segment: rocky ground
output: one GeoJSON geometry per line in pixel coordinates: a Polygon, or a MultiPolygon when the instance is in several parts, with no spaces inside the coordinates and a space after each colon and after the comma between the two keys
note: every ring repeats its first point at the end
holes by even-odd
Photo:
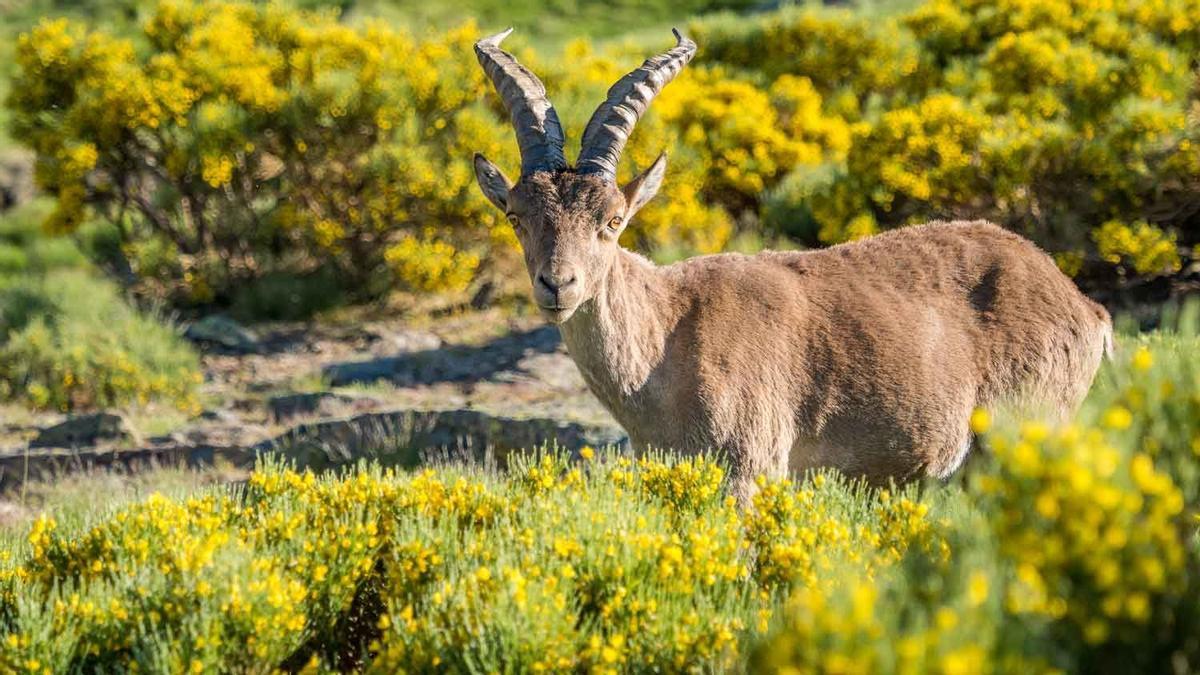
{"type": "Polygon", "coordinates": [[[31,478],[113,466],[125,468],[156,464],[245,468],[264,452],[282,452],[307,465],[323,465],[370,454],[395,463],[413,463],[426,453],[465,453],[488,461],[503,460],[503,451],[554,442],[569,448],[623,443],[624,434],[586,389],[555,328],[534,317],[520,317],[499,308],[412,321],[388,321],[271,325],[252,330],[223,317],[211,317],[189,326],[186,333],[203,351],[205,411],[191,420],[169,411],[116,410],[69,416],[0,409],[0,488],[9,492],[31,478]]]}

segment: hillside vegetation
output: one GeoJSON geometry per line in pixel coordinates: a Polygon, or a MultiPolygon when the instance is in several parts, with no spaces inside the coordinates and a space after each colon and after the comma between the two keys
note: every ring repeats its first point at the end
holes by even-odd
{"type": "Polygon", "coordinates": [[[550,451],[513,460],[505,474],[452,465],[407,473],[367,466],[320,477],[267,461],[242,487],[209,489],[181,499],[159,496],[59,524],[52,512],[35,521],[24,540],[9,539],[0,569],[0,662],[9,672],[266,672],[272,670],[399,672],[622,672],[798,669],[802,672],[1189,672],[1200,662],[1200,547],[1196,506],[1200,501],[1200,380],[1193,327],[1184,337],[1167,335],[1125,342],[1119,362],[1108,365],[1078,420],[1065,426],[993,424],[990,413],[978,410],[971,421],[987,447],[960,485],[875,491],[853,486],[833,474],[815,474],[802,483],[764,480],[750,510],[740,509],[723,493],[719,461],[662,457],[635,461],[586,448],[576,462],[550,451]]]}
{"type": "MultiPolygon", "coordinates": [[[[667,149],[672,159],[663,191],[624,233],[625,244],[663,260],[722,250],[829,245],[935,217],[989,218],[1035,239],[1089,290],[1114,288],[1124,279],[1178,275],[1197,257],[1196,55],[1200,42],[1200,9],[1188,2],[1091,3],[1074,0],[865,3],[849,8],[792,7],[757,13],[740,0],[626,5],[502,3],[475,0],[453,11],[433,12],[403,1],[277,3],[162,1],[86,3],[9,0],[0,55],[10,74],[1,124],[36,154],[36,177],[47,201],[0,219],[44,232],[4,242],[0,266],[39,258],[34,244],[81,252],[145,306],[195,314],[230,309],[250,319],[302,319],[344,304],[379,300],[392,295],[465,297],[521,266],[513,232],[475,187],[470,158],[477,150],[515,171],[517,150],[499,103],[474,60],[471,43],[507,15],[521,28],[508,43],[545,81],[569,131],[570,148],[608,86],[647,55],[668,45],[667,21],[680,21],[702,46],[697,60],[657,99],[630,141],[620,178],[627,179],[667,149]]],[[[164,396],[192,408],[186,351],[166,330],[143,342],[125,341],[119,360],[106,340],[73,340],[75,347],[98,352],[69,358],[60,337],[44,340],[47,348],[8,344],[13,353],[37,352],[44,365],[4,369],[0,394],[63,410],[164,396]],[[144,365],[118,375],[112,366],[120,360],[144,365]]],[[[113,304],[125,302],[112,286],[101,284],[113,304]]]]}
{"type": "MultiPolygon", "coordinates": [[[[1197,54],[1200,47],[1200,5],[1192,0],[931,0],[841,8],[787,7],[758,12],[743,0],[596,3],[471,0],[458,11],[390,0],[254,2],[2,0],[3,125],[36,155],[40,200],[0,216],[0,400],[64,412],[165,401],[190,418],[199,413],[200,358],[162,317],[232,309],[257,317],[300,319],[338,304],[407,295],[459,298],[521,264],[513,232],[477,190],[469,158],[481,151],[514,174],[519,162],[510,127],[471,50],[476,38],[514,22],[521,29],[506,44],[544,80],[568,130],[569,152],[608,85],[669,42],[668,25],[683,15],[702,52],[646,113],[626,150],[622,180],[668,149],[672,164],[661,194],[625,233],[626,245],[663,259],[736,247],[831,245],[936,217],[989,218],[1035,239],[1087,287],[1177,275],[1200,258],[1197,54]]],[[[571,457],[549,448],[514,454],[503,469],[446,464],[409,471],[363,463],[320,474],[269,456],[243,484],[202,487],[185,475],[175,493],[106,503],[103,489],[80,488],[70,508],[49,505],[28,527],[0,527],[0,673],[164,672],[596,672],[1011,673],[1200,672],[1200,322],[1194,306],[1163,321],[1164,333],[1124,336],[1077,418],[1057,426],[978,409],[970,418],[980,449],[951,482],[872,490],[831,472],[762,482],[751,505],[727,497],[720,457],[628,456],[593,447],[571,457]]]]}
{"type": "Polygon", "coordinates": [[[130,305],[119,286],[99,273],[71,239],[44,236],[40,222],[48,211],[46,203],[34,202],[0,220],[0,402],[14,400],[30,408],[66,411],[165,401],[192,415],[198,412],[199,358],[155,312],[141,311],[130,305]]]}
{"type": "MultiPolygon", "coordinates": [[[[663,93],[635,134],[624,165],[630,176],[665,148],[674,154],[666,190],[627,233],[628,243],[643,249],[720,250],[740,230],[815,245],[835,243],[934,217],[987,217],[1026,234],[1055,251],[1065,271],[1151,275],[1177,271],[1194,255],[1196,212],[1193,65],[1200,38],[1200,12],[1190,3],[1020,3],[930,0],[906,12],[884,17],[846,10],[786,9],[760,15],[699,19],[687,27],[703,48],[697,62],[663,93]]],[[[13,131],[38,152],[41,183],[58,200],[47,226],[66,233],[94,215],[110,220],[122,243],[119,251],[148,289],[177,303],[227,304],[242,285],[278,271],[303,276],[330,266],[351,298],[368,298],[398,288],[421,292],[464,288],[492,261],[513,256],[513,236],[475,189],[468,159],[477,150],[515,167],[515,144],[470,49],[482,30],[475,22],[443,33],[414,33],[379,22],[339,23],[329,13],[309,14],[273,5],[169,1],[151,7],[131,35],[47,19],[22,36],[16,48],[17,75],[9,101],[13,131]]],[[[584,40],[571,41],[560,53],[522,49],[515,49],[543,76],[571,131],[578,131],[607,86],[663,40],[599,49],[584,40]]]]}

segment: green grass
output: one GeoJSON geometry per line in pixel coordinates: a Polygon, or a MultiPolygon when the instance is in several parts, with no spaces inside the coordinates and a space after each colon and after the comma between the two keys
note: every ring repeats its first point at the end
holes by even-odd
{"type": "Polygon", "coordinates": [[[132,306],[120,288],[93,268],[71,238],[44,236],[40,224],[49,206],[38,201],[0,217],[0,400],[15,400],[34,407],[67,411],[131,404],[145,404],[153,400],[166,400],[188,413],[194,412],[199,374],[198,356],[173,328],[155,314],[132,306]]]}
{"type": "Polygon", "coordinates": [[[197,405],[196,390],[200,380],[198,357],[169,324],[162,323],[157,317],[131,308],[114,283],[98,277],[95,273],[77,270],[64,270],[23,279],[0,289],[0,334],[5,335],[0,346],[0,397],[20,399],[35,407],[63,410],[76,410],[136,403],[146,404],[152,399],[170,400],[188,412],[197,405]]]}
{"type": "Polygon", "coordinates": [[[188,497],[217,485],[245,478],[245,472],[228,467],[207,466],[198,468],[159,466],[133,471],[96,470],[85,472],[71,471],[52,476],[41,476],[0,495],[4,516],[0,521],[0,548],[20,548],[31,523],[37,516],[48,515],[70,528],[86,528],[121,506],[141,501],[155,493],[182,498],[188,497]]]}
{"type": "Polygon", "coordinates": [[[360,0],[348,11],[351,18],[379,16],[413,27],[447,28],[472,18],[485,30],[501,30],[510,26],[539,48],[555,48],[572,39],[581,38],[604,41],[633,34],[660,33],[674,25],[682,27],[694,16],[721,10],[745,11],[757,4],[748,0],[653,0],[646,2],[631,0],[554,0],[550,2],[483,0],[470,0],[460,3],[430,3],[389,0],[360,0]]]}
{"type": "Polygon", "coordinates": [[[11,87],[12,74],[9,70],[7,65],[13,63],[13,39],[11,34],[0,32],[0,64],[7,64],[3,67],[0,67],[0,151],[3,151],[15,145],[9,131],[11,112],[3,103],[7,98],[11,87]]]}
{"type": "MultiPolygon", "coordinates": [[[[293,7],[338,13],[350,22],[379,18],[421,30],[431,28],[442,30],[475,19],[483,28],[513,26],[532,35],[539,46],[556,46],[578,37],[603,40],[641,31],[652,25],[681,25],[697,15],[720,11],[750,11],[760,4],[751,0],[652,0],[645,2],[630,0],[553,0],[549,2],[485,0],[466,0],[454,3],[430,3],[413,0],[290,0],[293,7]]],[[[154,0],[101,0],[97,2],[81,2],[77,0],[0,0],[0,35],[15,36],[43,17],[68,16],[90,24],[116,27],[133,25],[154,0]]]]}

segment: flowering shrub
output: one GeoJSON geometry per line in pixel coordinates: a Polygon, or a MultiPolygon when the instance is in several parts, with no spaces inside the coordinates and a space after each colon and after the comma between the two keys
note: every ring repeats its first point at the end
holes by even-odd
{"type": "Polygon", "coordinates": [[[173,328],[162,324],[158,317],[132,306],[116,284],[100,276],[74,242],[64,237],[46,236],[39,223],[52,206],[40,199],[6,214],[0,221],[0,401],[15,400],[34,408],[62,411],[163,401],[191,414],[198,411],[198,391],[201,377],[197,355],[173,328]]]}
{"type": "MultiPolygon", "coordinates": [[[[1180,268],[1194,246],[1195,175],[1200,166],[1188,117],[1196,95],[1188,70],[1200,15],[1189,3],[1103,3],[928,0],[895,20],[870,18],[845,10],[786,9],[752,17],[703,19],[688,27],[703,48],[702,57],[664,91],[632,137],[620,174],[626,180],[664,149],[672,151],[671,177],[625,237],[625,244],[647,249],[721,250],[740,227],[765,227],[815,244],[840,242],[934,217],[986,217],[1031,235],[1045,246],[1126,266],[1131,274],[1155,274],[1180,268]]],[[[375,22],[353,29],[328,18],[273,6],[161,0],[132,41],[59,20],[44,21],[20,39],[16,49],[17,78],[8,100],[15,134],[38,152],[38,180],[58,201],[47,227],[72,232],[92,213],[109,218],[122,238],[121,252],[145,282],[197,303],[227,300],[240,283],[280,271],[306,275],[325,265],[355,295],[376,295],[397,286],[424,293],[465,287],[489,257],[510,255],[514,236],[475,189],[469,158],[477,150],[515,167],[512,134],[471,53],[474,26],[414,38],[375,22]]],[[[545,79],[573,140],[607,87],[646,51],[625,46],[598,52],[579,40],[549,57],[518,48],[521,58],[545,79]]]]}
{"type": "Polygon", "coordinates": [[[1191,222],[1195,192],[1188,179],[1198,167],[1188,115],[1195,103],[1189,67],[1200,13],[1185,3],[1081,3],[1065,0],[1037,3],[994,0],[928,0],[899,18],[870,21],[848,12],[780,11],[761,18],[702,20],[692,27],[713,70],[732,66],[776,84],[784,77],[808,77],[821,101],[819,113],[852,125],[849,149],[833,154],[834,171],[817,171],[799,162],[767,203],[766,224],[812,243],[834,243],[937,217],[988,218],[1032,236],[1043,245],[1077,254],[1088,252],[1139,275],[1176,271],[1196,238],[1191,222]],[[1136,223],[1118,232],[1109,222],[1136,223]],[[796,226],[779,218],[814,224],[796,226]]]}
{"type": "MultiPolygon", "coordinates": [[[[983,482],[983,492],[996,500],[994,530],[1000,543],[1001,555],[1012,562],[1016,576],[1005,597],[1006,610],[1016,616],[1045,617],[1054,621],[1054,632],[1063,642],[1072,641],[1114,648],[1122,644],[1132,651],[1146,648],[1159,637],[1163,622],[1174,623],[1168,596],[1186,585],[1184,547],[1177,528],[1183,508],[1183,495],[1167,473],[1157,471],[1151,458],[1142,452],[1126,459],[1107,442],[1101,429],[1081,430],[1071,425],[1053,433],[1041,425],[1029,425],[1015,440],[997,439],[993,444],[999,467],[998,475],[983,482]]],[[[1118,408],[1105,422],[1119,429],[1129,421],[1118,408]]]]}
{"type": "Polygon", "coordinates": [[[902,87],[921,69],[920,54],[910,35],[897,32],[875,20],[846,10],[820,12],[787,9],[750,20],[698,22],[692,30],[707,59],[762,73],[772,80],[781,76],[792,75],[810,78],[820,92],[835,93],[835,110],[851,118],[861,114],[872,94],[885,93],[902,87]]]}
{"type": "MultiPolygon", "coordinates": [[[[753,652],[756,668],[770,670],[791,666],[810,672],[1103,672],[1112,667],[1151,671],[1198,659],[1196,596],[1200,592],[1197,505],[1200,464],[1200,372],[1194,357],[1195,337],[1181,341],[1156,336],[1123,350],[1115,367],[1106,368],[1082,414],[1072,423],[1054,427],[1035,422],[992,430],[991,414],[977,410],[970,423],[983,436],[991,457],[966,482],[971,504],[948,521],[919,519],[899,562],[874,573],[844,574],[845,567],[816,575],[818,582],[801,585],[782,611],[782,619],[753,652]],[[912,546],[929,527],[940,546],[912,546]]],[[[1195,324],[1195,315],[1180,322],[1195,324]]]]}
{"type": "MultiPolygon", "coordinates": [[[[765,562],[773,553],[758,549],[767,527],[721,492],[724,471],[712,460],[629,459],[588,451],[581,466],[551,453],[516,460],[506,477],[445,469],[406,474],[363,467],[340,477],[320,477],[266,463],[239,492],[216,491],[177,501],[155,496],[117,511],[87,527],[62,525],[47,515],[35,522],[21,551],[6,553],[0,574],[0,663],[8,672],[84,669],[251,670],[305,666],[345,669],[356,663],[370,672],[490,669],[617,672],[649,666],[672,671],[729,667],[740,657],[750,636],[765,630],[784,593],[774,579],[780,560],[765,562]]],[[[831,527],[873,533],[854,547],[859,559],[883,570],[934,527],[912,496],[869,498],[864,509],[852,506],[867,496],[831,475],[804,488],[804,500],[841,506],[811,517],[798,507],[779,517],[783,528],[831,527]]],[[[790,553],[833,571],[835,555],[823,542],[799,538],[788,545],[790,553]]],[[[779,498],[796,490],[780,482],[765,490],[779,498]]]]}
{"type": "Polygon", "coordinates": [[[1115,264],[1128,263],[1137,272],[1141,274],[1178,271],[1181,266],[1180,256],[1176,244],[1175,236],[1166,234],[1159,228],[1142,221],[1130,225],[1117,221],[1108,221],[1092,233],[1100,255],[1109,262],[1115,264]]]}
{"type": "Polygon", "coordinates": [[[829,473],[814,473],[802,482],[763,480],[750,508],[742,509],[722,490],[726,472],[710,458],[630,458],[584,448],[578,461],[550,452],[515,456],[503,474],[459,466],[405,473],[364,466],[326,477],[266,461],[241,489],[220,488],[177,500],[155,495],[83,524],[41,516],[21,544],[0,549],[0,666],[7,672],[91,670],[170,670],[444,671],[669,672],[796,668],[804,672],[1091,672],[1111,661],[1149,672],[1200,658],[1198,501],[1200,490],[1200,375],[1193,355],[1196,339],[1154,339],[1130,345],[1104,373],[1082,415],[1068,426],[1027,423],[1015,429],[978,410],[970,421],[990,452],[959,486],[871,490],[829,473]]]}
{"type": "Polygon", "coordinates": [[[472,150],[485,150],[505,160],[512,155],[507,130],[482,103],[486,89],[470,48],[477,34],[473,27],[418,39],[375,23],[353,30],[325,15],[239,2],[201,3],[165,0],[154,8],[135,41],[87,30],[66,20],[45,20],[19,39],[16,56],[19,72],[10,97],[14,129],[38,154],[38,181],[57,198],[57,208],[46,223],[54,231],[73,231],[92,213],[110,219],[121,238],[121,251],[141,278],[178,299],[203,303],[228,300],[238,285],[274,270],[304,274],[324,265],[354,294],[374,294],[397,284],[419,290],[460,288],[469,282],[498,219],[475,188],[469,161],[472,150]]]}

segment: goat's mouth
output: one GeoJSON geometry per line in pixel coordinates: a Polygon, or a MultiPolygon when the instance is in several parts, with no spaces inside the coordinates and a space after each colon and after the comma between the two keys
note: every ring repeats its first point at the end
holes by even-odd
{"type": "Polygon", "coordinates": [[[577,305],[564,305],[560,304],[554,305],[539,304],[539,309],[542,315],[548,320],[557,324],[561,324],[571,317],[577,308],[577,305]]]}

